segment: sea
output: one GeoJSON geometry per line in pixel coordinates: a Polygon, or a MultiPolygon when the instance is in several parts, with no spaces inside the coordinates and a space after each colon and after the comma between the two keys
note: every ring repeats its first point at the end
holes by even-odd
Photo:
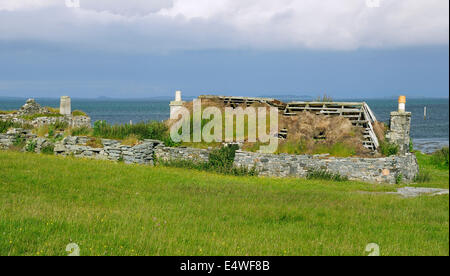
{"type": "MultiPolygon", "coordinates": [[[[169,118],[169,105],[170,99],[111,99],[107,98],[89,99],[82,99],[72,98],[72,110],[83,110],[91,117],[93,122],[100,120],[104,120],[112,124],[120,124],[132,122],[137,122],[153,120],[162,121],[169,118]]],[[[422,99],[407,99],[406,109],[412,113],[411,135],[415,149],[428,153],[449,145],[449,99],[424,98],[422,99]],[[427,110],[427,115],[424,119],[424,106],[427,110]]],[[[370,107],[379,121],[388,122],[390,112],[397,109],[397,101],[393,99],[342,99],[341,101],[365,101],[370,107]]],[[[4,98],[0,97],[0,110],[18,110],[25,102],[26,98],[4,98]]],[[[53,98],[36,98],[35,100],[43,106],[59,107],[59,99],[53,98]]],[[[283,98],[282,101],[289,101],[289,99],[283,98]]]]}

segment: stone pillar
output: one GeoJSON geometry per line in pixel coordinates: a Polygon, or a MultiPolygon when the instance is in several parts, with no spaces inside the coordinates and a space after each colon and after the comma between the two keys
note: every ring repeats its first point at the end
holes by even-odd
{"type": "Polygon", "coordinates": [[[394,111],[390,113],[390,120],[389,131],[386,136],[388,142],[398,145],[399,149],[399,155],[403,155],[409,152],[410,138],[411,113],[412,112],[406,112],[405,108],[406,100],[405,96],[399,96],[399,106],[398,111],[394,111]]]}
{"type": "Polygon", "coordinates": [[[175,116],[176,111],[181,107],[183,106],[184,102],[182,101],[181,92],[182,91],[176,91],[175,96],[175,100],[170,102],[170,118],[173,119],[177,119],[175,116]]]}
{"type": "Polygon", "coordinates": [[[67,116],[71,115],[71,101],[70,97],[66,96],[62,96],[60,99],[60,114],[67,116]]]}

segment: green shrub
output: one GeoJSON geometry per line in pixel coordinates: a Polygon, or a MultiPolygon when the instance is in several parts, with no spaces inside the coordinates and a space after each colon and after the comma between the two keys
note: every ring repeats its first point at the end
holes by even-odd
{"type": "Polygon", "coordinates": [[[26,151],[29,152],[35,152],[36,146],[37,146],[37,142],[35,141],[29,141],[26,147],[26,151]]]}
{"type": "Polygon", "coordinates": [[[307,173],[307,179],[320,179],[325,180],[340,181],[338,182],[344,181],[348,181],[348,177],[344,176],[341,175],[336,173],[336,174],[329,172],[326,170],[320,169],[318,170],[312,170],[307,173]]]}
{"type": "Polygon", "coordinates": [[[385,142],[381,142],[379,147],[380,151],[380,153],[384,155],[385,156],[390,156],[395,155],[397,154],[399,150],[399,146],[392,143],[391,143],[384,141],[385,142]]]}
{"type": "Polygon", "coordinates": [[[239,176],[257,176],[258,173],[255,167],[250,168],[244,167],[237,167],[233,165],[235,155],[235,151],[238,149],[238,145],[230,145],[211,151],[209,155],[209,162],[194,160],[177,159],[168,161],[158,160],[157,159],[157,163],[164,166],[192,169],[219,173],[223,174],[239,176]]]}
{"type": "Polygon", "coordinates": [[[414,147],[413,142],[414,141],[410,140],[409,147],[409,151],[412,152],[414,151],[414,147]]]}
{"type": "Polygon", "coordinates": [[[50,145],[44,146],[46,147],[41,148],[41,153],[46,154],[54,154],[54,145],[48,144],[50,145]]]}
{"type": "Polygon", "coordinates": [[[431,173],[428,171],[420,171],[418,175],[414,178],[414,182],[417,183],[421,183],[430,182],[431,180],[431,173]]]}
{"type": "Polygon", "coordinates": [[[238,145],[229,145],[219,149],[215,149],[210,152],[209,157],[209,161],[210,165],[218,170],[230,170],[233,166],[234,159],[235,155],[235,151],[239,148],[238,145]]]}
{"type": "Polygon", "coordinates": [[[401,173],[397,175],[396,178],[396,184],[401,184],[401,183],[403,180],[403,173],[402,175],[401,173]]]}
{"type": "Polygon", "coordinates": [[[449,147],[443,147],[443,148],[437,151],[432,154],[432,162],[436,167],[440,168],[449,169],[449,147]]]}

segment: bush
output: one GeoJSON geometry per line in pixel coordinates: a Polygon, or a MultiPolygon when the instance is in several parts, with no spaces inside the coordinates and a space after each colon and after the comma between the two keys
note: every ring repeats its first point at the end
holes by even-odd
{"type": "Polygon", "coordinates": [[[307,179],[320,179],[325,180],[340,181],[338,182],[344,181],[348,181],[348,177],[344,176],[339,175],[341,174],[336,174],[329,172],[325,170],[312,170],[307,173],[307,179]]]}
{"type": "Polygon", "coordinates": [[[216,149],[210,152],[209,157],[209,161],[210,165],[218,170],[223,170],[227,171],[231,169],[233,166],[234,159],[235,155],[235,151],[239,148],[238,145],[230,145],[217,149],[216,149]]]}
{"type": "Polygon", "coordinates": [[[391,143],[384,141],[385,142],[381,142],[379,148],[382,155],[386,156],[390,156],[395,155],[397,154],[399,150],[399,146],[392,143],[391,143]]]}
{"type": "Polygon", "coordinates": [[[26,144],[26,149],[24,149],[28,152],[35,152],[37,144],[37,142],[35,141],[29,141],[27,145],[26,144]]]}
{"type": "Polygon", "coordinates": [[[449,147],[445,147],[437,151],[432,154],[432,161],[435,166],[439,168],[449,169],[449,147]]]}
{"type": "Polygon", "coordinates": [[[230,175],[241,176],[257,176],[258,173],[255,167],[250,168],[244,167],[237,167],[233,165],[235,155],[235,151],[238,149],[238,145],[229,145],[212,151],[209,155],[209,162],[201,161],[190,160],[180,159],[172,160],[168,161],[158,160],[157,163],[164,166],[192,169],[213,172],[230,175]]]}

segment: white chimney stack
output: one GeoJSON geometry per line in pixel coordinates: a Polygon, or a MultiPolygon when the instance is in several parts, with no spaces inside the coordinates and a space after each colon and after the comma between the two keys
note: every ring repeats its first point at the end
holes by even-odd
{"type": "Polygon", "coordinates": [[[402,95],[400,97],[399,95],[398,102],[398,112],[404,112],[406,111],[405,107],[406,101],[406,97],[402,95]]]}
{"type": "Polygon", "coordinates": [[[181,107],[182,107],[184,103],[182,100],[181,91],[177,90],[175,93],[175,100],[170,102],[170,118],[173,119],[177,119],[175,115],[176,111],[181,107]]]}
{"type": "Polygon", "coordinates": [[[66,116],[72,115],[71,114],[71,100],[69,96],[62,96],[60,99],[60,114],[66,116]]]}

